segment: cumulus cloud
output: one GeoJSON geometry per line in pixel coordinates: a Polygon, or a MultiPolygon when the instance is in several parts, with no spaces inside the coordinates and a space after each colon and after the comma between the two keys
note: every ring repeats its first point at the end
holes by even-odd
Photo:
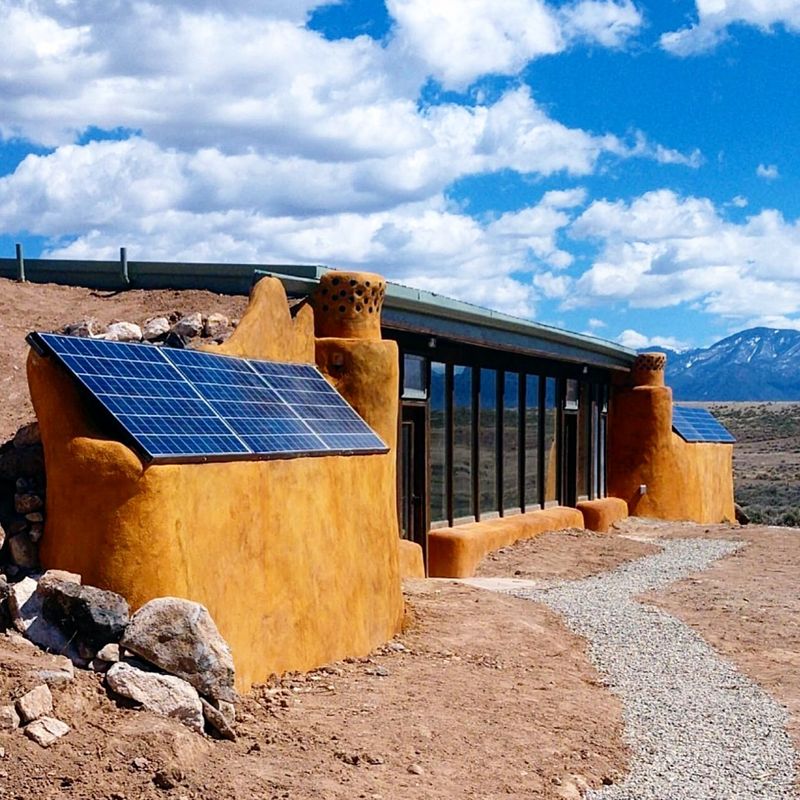
{"type": "Polygon", "coordinates": [[[617,337],[617,341],[624,346],[632,349],[639,350],[651,347],[657,347],[664,348],[680,352],[688,347],[687,343],[680,340],[674,337],[652,336],[647,336],[633,329],[626,329],[617,337]]]}
{"type": "Polygon", "coordinates": [[[752,318],[755,309],[769,308],[773,314],[788,315],[800,313],[800,221],[788,222],[776,210],[765,210],[738,224],[728,221],[708,198],[682,197],[667,189],[647,193],[629,202],[594,201],[572,224],[570,235],[596,242],[600,252],[591,267],[577,280],[569,301],[572,306],[593,303],[624,303],[634,307],[662,308],[688,303],[711,313],[735,319],[752,318]]]}
{"type": "Polygon", "coordinates": [[[688,27],[662,35],[660,42],[664,49],[678,56],[687,56],[711,50],[727,37],[728,28],[735,24],[747,24],[768,32],[780,24],[792,33],[800,32],[800,0],[696,0],[697,22],[688,27]]]}
{"type": "Polygon", "coordinates": [[[756,175],[759,177],[769,181],[776,180],[779,176],[779,171],[777,165],[771,165],[759,164],[756,170],[756,175]]]}
{"type": "Polygon", "coordinates": [[[583,39],[596,42],[608,48],[618,48],[623,46],[641,29],[643,22],[642,15],[631,0],[623,0],[616,2],[605,0],[581,0],[561,9],[563,29],[569,39],[583,39]]]}

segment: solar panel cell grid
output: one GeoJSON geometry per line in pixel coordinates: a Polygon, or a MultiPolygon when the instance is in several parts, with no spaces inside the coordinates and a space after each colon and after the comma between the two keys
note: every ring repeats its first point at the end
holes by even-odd
{"type": "Polygon", "coordinates": [[[673,410],[673,428],[685,441],[695,443],[707,442],[728,443],[735,443],[735,438],[713,416],[709,411],[705,409],[674,405],[673,410]]]}
{"type": "Polygon", "coordinates": [[[387,452],[384,443],[312,365],[253,361],[200,351],[168,349],[47,334],[34,334],[34,341],[57,355],[64,365],[91,391],[152,460],[173,460],[315,454],[387,452]]]}

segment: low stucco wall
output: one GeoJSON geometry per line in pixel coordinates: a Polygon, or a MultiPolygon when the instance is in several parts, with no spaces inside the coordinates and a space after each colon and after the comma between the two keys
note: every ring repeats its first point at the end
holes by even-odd
{"type": "Polygon", "coordinates": [[[488,553],[526,538],[531,538],[547,531],[583,527],[583,516],[577,509],[558,506],[516,515],[432,530],[428,533],[428,573],[430,577],[471,577],[480,562],[488,553]]]}
{"type": "Polygon", "coordinates": [[[363,655],[398,632],[402,618],[395,491],[398,372],[397,346],[392,342],[329,338],[314,340],[312,310],[305,306],[292,320],[281,284],[266,278],[255,287],[248,309],[231,340],[214,352],[285,361],[314,362],[316,357],[335,385],[392,449],[385,455],[323,457],[142,467],[139,457],[100,427],[71,378],[54,362],[31,353],[28,362],[29,387],[42,432],[48,483],[46,529],[41,548],[42,564],[82,573],[85,582],[123,593],[134,609],[155,596],[174,595],[205,604],[233,651],[239,691],[278,672],[307,669],[341,657],[363,655]]]}
{"type": "Polygon", "coordinates": [[[408,540],[400,539],[398,544],[400,565],[400,574],[402,579],[411,578],[426,578],[422,547],[420,545],[408,540]]]}
{"type": "Polygon", "coordinates": [[[625,501],[615,497],[608,497],[599,499],[582,501],[578,502],[576,507],[582,514],[585,528],[592,531],[605,533],[609,531],[615,522],[624,519],[628,516],[628,506],[625,501]]]}
{"type": "Polygon", "coordinates": [[[608,493],[627,502],[630,514],[670,520],[688,520],[703,523],[712,523],[735,519],[733,490],[732,445],[715,443],[687,443],[672,431],[672,391],[663,384],[663,365],[660,380],[656,370],[637,379],[644,385],[616,387],[612,395],[609,417],[608,493]],[[646,485],[646,494],[640,494],[640,485],[646,485]]]}

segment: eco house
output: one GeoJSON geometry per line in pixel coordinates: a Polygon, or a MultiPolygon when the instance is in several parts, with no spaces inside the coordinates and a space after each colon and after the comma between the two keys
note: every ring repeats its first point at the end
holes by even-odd
{"type": "Polygon", "coordinates": [[[121,592],[136,607],[154,596],[177,595],[205,604],[234,651],[239,689],[283,670],[309,668],[343,656],[364,654],[399,630],[402,616],[401,576],[467,576],[487,552],[540,531],[582,526],[605,531],[614,520],[629,514],[709,522],[734,518],[731,437],[703,409],[674,409],[660,353],[641,356],[612,343],[530,322],[386,282],[376,274],[341,272],[315,267],[277,267],[258,270],[246,313],[228,342],[186,360],[157,347],[100,343],[115,350],[73,354],[55,339],[33,337],[27,375],[44,445],[48,486],[43,564],[80,572],[85,581],[121,592]]]}

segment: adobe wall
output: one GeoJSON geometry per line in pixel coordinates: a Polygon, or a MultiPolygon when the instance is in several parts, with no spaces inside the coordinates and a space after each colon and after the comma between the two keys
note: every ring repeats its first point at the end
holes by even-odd
{"type": "Polygon", "coordinates": [[[629,384],[614,387],[609,413],[608,494],[626,500],[631,515],[709,523],[735,520],[733,490],[732,445],[716,443],[687,443],[672,431],[672,392],[664,383],[665,355],[655,353],[640,355],[631,374],[629,384]],[[647,485],[646,494],[640,494],[639,485],[647,485]]]}
{"type": "Polygon", "coordinates": [[[41,548],[42,564],[81,573],[85,582],[122,593],[134,609],[155,596],[181,596],[206,605],[233,651],[240,691],[276,672],[307,669],[342,657],[363,655],[399,631],[403,610],[399,576],[395,473],[398,393],[398,356],[395,342],[376,338],[372,314],[379,320],[380,302],[373,308],[368,326],[327,319],[324,338],[314,338],[314,312],[306,305],[291,319],[281,282],[266,277],[255,286],[247,311],[232,338],[213,352],[283,361],[315,362],[391,448],[386,455],[321,457],[179,465],[154,465],[145,469],[134,451],[104,434],[69,375],[50,359],[29,354],[28,375],[32,399],[41,427],[48,481],[46,529],[41,548]]]}

